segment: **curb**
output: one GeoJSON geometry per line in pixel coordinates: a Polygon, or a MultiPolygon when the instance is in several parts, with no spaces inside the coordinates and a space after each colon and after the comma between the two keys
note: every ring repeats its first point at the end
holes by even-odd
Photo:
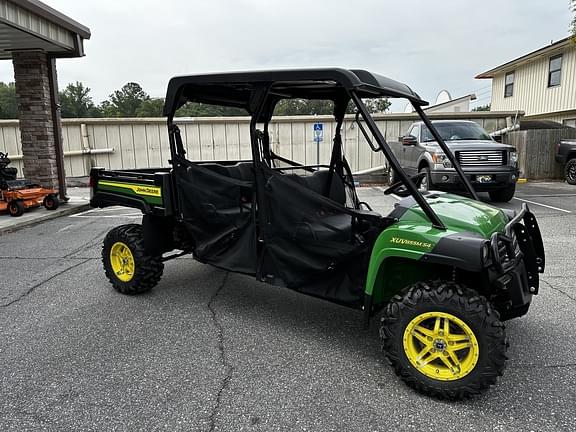
{"type": "MultiPolygon", "coordinates": [[[[91,207],[89,203],[85,203],[87,204],[82,204],[68,208],[64,208],[60,211],[48,212],[44,215],[36,219],[24,221],[16,224],[12,226],[4,228],[0,228],[0,236],[20,230],[24,228],[28,227],[61,217],[70,215],[82,212],[90,209],[91,207]]],[[[62,204],[63,207],[68,204],[62,204]]]]}
{"type": "Polygon", "coordinates": [[[520,184],[524,184],[528,182],[529,181],[525,178],[518,178],[517,183],[520,184]]]}

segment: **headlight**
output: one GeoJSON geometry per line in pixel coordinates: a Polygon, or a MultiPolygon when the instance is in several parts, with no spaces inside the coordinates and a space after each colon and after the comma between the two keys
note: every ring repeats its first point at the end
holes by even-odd
{"type": "Polygon", "coordinates": [[[485,264],[488,261],[490,253],[490,244],[487,242],[483,244],[482,251],[482,260],[485,264]]]}
{"type": "Polygon", "coordinates": [[[509,154],[509,165],[512,165],[516,167],[518,158],[517,153],[516,151],[510,151],[509,154]]]}
{"type": "Polygon", "coordinates": [[[439,152],[437,153],[433,153],[432,155],[432,159],[435,164],[440,164],[444,166],[446,168],[450,168],[453,166],[452,165],[446,154],[439,152]]]}

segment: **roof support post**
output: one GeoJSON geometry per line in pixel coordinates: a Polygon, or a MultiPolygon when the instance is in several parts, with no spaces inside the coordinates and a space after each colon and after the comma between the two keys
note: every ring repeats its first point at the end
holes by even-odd
{"type": "Polygon", "coordinates": [[[58,182],[60,199],[64,201],[68,201],[65,170],[64,163],[63,143],[62,136],[61,113],[58,89],[56,66],[56,59],[52,57],[48,57],[48,79],[50,91],[50,98],[51,114],[53,126],[54,144],[56,160],[58,182]]]}

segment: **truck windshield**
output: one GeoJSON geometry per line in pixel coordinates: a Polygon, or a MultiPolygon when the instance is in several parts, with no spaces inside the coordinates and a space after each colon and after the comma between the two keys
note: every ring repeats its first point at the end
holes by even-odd
{"type": "MultiPolygon", "coordinates": [[[[485,130],[477,124],[472,122],[433,122],[435,127],[445,141],[470,140],[492,140],[485,130]]],[[[422,142],[431,142],[435,140],[428,128],[424,124],[422,127],[422,142]]]]}

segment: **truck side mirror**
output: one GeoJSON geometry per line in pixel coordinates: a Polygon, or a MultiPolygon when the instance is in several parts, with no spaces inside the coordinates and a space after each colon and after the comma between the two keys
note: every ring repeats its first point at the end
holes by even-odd
{"type": "Polygon", "coordinates": [[[503,139],[502,135],[495,135],[491,138],[493,138],[493,140],[499,143],[502,143],[502,137],[503,139]]]}
{"type": "Polygon", "coordinates": [[[402,137],[401,141],[404,146],[412,146],[417,144],[418,142],[416,137],[409,135],[402,137]]]}

